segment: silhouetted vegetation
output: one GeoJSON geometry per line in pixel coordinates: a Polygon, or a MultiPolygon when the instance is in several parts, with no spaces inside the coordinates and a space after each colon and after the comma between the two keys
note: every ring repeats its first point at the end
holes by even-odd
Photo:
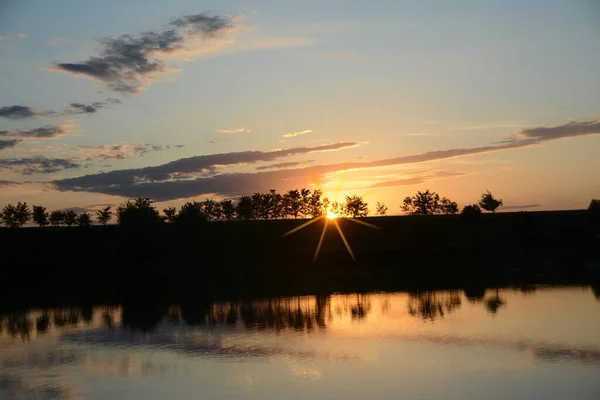
{"type": "Polygon", "coordinates": [[[466,217],[476,217],[481,215],[481,209],[478,204],[473,204],[471,205],[467,205],[463,207],[461,214],[466,217]]]}
{"type": "Polygon", "coordinates": [[[361,196],[357,196],[346,196],[346,201],[344,207],[344,214],[353,218],[366,217],[369,211],[368,208],[368,203],[365,202],[361,196]]]}
{"type": "Polygon", "coordinates": [[[20,227],[24,225],[30,220],[31,216],[31,212],[28,207],[26,202],[22,203],[18,202],[16,206],[9,204],[4,207],[0,213],[0,219],[4,225],[8,227],[15,228],[20,227]]]}
{"type": "Polygon", "coordinates": [[[149,198],[139,198],[134,200],[130,200],[120,205],[117,209],[117,215],[118,223],[122,226],[130,228],[150,228],[161,223],[162,219],[149,198]]]}
{"type": "Polygon", "coordinates": [[[479,202],[479,206],[483,209],[487,211],[492,211],[490,212],[495,213],[496,210],[503,205],[503,201],[500,199],[496,199],[491,192],[487,191],[486,193],[482,194],[481,198],[479,202]]]}
{"type": "Polygon", "coordinates": [[[388,207],[384,204],[380,202],[377,202],[376,205],[376,215],[379,216],[385,216],[387,215],[388,207]]]}
{"type": "Polygon", "coordinates": [[[55,210],[50,213],[49,220],[50,224],[55,227],[63,225],[65,220],[65,213],[61,210],[55,210]]]}
{"type": "Polygon", "coordinates": [[[419,191],[414,196],[405,198],[401,209],[410,215],[423,215],[446,214],[454,214],[458,212],[458,204],[446,198],[442,198],[435,192],[428,190],[423,192],[419,191]]]}
{"type": "Polygon", "coordinates": [[[64,219],[63,221],[66,226],[72,226],[77,224],[78,222],[77,214],[72,210],[66,210],[68,211],[64,211],[64,219]]]}
{"type": "Polygon", "coordinates": [[[86,212],[83,213],[76,217],[77,219],[77,225],[80,227],[85,228],[91,226],[92,220],[90,215],[86,212]]]}
{"type": "Polygon", "coordinates": [[[49,223],[49,218],[48,220],[49,215],[46,211],[46,207],[34,205],[33,208],[32,218],[34,223],[38,224],[38,226],[43,227],[48,225],[49,223]]]}
{"type": "Polygon", "coordinates": [[[112,218],[112,207],[109,205],[104,208],[96,211],[96,218],[99,223],[103,225],[106,225],[112,218]]]}

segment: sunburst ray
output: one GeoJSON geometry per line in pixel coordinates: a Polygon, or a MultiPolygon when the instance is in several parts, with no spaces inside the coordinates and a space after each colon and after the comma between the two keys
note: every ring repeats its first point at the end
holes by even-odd
{"type": "Polygon", "coordinates": [[[365,222],[355,218],[348,218],[344,219],[358,224],[359,224],[372,228],[377,229],[381,229],[380,227],[370,223],[365,222]]]}
{"type": "Polygon", "coordinates": [[[345,246],[352,259],[355,260],[355,257],[351,248],[345,236],[338,223],[337,219],[334,219],[332,220],[337,229],[339,234],[342,239],[345,246]]]}
{"type": "Polygon", "coordinates": [[[322,219],[326,217],[322,215],[322,216],[317,217],[310,220],[297,227],[292,229],[284,234],[283,236],[287,236],[292,234],[322,219]]]}
{"type": "Polygon", "coordinates": [[[328,219],[325,219],[325,223],[317,246],[313,260],[313,263],[316,263],[320,250],[322,246],[328,225],[329,221],[328,219]]]}

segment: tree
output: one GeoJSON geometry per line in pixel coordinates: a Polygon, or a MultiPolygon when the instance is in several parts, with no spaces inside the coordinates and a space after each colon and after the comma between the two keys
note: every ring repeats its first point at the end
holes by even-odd
{"type": "Polygon", "coordinates": [[[331,211],[330,208],[331,206],[330,201],[326,196],[322,201],[322,214],[328,215],[327,214],[331,211]]]}
{"type": "Polygon", "coordinates": [[[170,207],[163,209],[164,219],[164,220],[169,223],[173,223],[175,220],[177,213],[177,211],[175,207],[170,207]]]}
{"type": "Polygon", "coordinates": [[[96,218],[99,223],[103,225],[106,225],[112,218],[112,213],[111,206],[109,205],[104,208],[96,211],[96,218]]]}
{"type": "Polygon", "coordinates": [[[277,193],[275,189],[271,189],[269,193],[264,195],[264,199],[263,201],[268,209],[268,213],[270,218],[276,219],[282,217],[284,213],[283,208],[283,200],[281,194],[277,193]]]}
{"type": "Polygon", "coordinates": [[[485,192],[487,193],[482,194],[481,198],[479,202],[479,206],[483,209],[487,211],[492,211],[490,212],[495,213],[496,210],[503,205],[503,203],[501,199],[497,199],[493,196],[491,192],[487,191],[485,192]]]}
{"type": "Polygon", "coordinates": [[[50,213],[49,220],[50,224],[55,227],[64,224],[65,217],[65,213],[63,211],[59,210],[55,210],[50,213]]]}
{"type": "Polygon", "coordinates": [[[181,226],[194,227],[199,225],[207,221],[207,217],[205,212],[203,208],[203,203],[195,201],[185,203],[181,208],[176,217],[176,223],[181,226]]]}
{"type": "Polygon", "coordinates": [[[351,195],[353,196],[345,196],[345,203],[343,207],[345,214],[354,218],[362,217],[366,217],[369,211],[368,208],[368,203],[365,202],[362,196],[351,195]]]}
{"type": "Polygon", "coordinates": [[[301,200],[301,212],[303,215],[305,217],[309,215],[310,204],[310,200],[311,194],[310,190],[304,188],[300,190],[301,200]]]}
{"type": "Polygon", "coordinates": [[[419,191],[412,197],[406,197],[403,202],[401,209],[411,215],[430,215],[439,213],[440,207],[440,198],[438,194],[427,189],[424,193],[419,191]]]}
{"type": "Polygon", "coordinates": [[[456,214],[458,211],[458,207],[457,203],[448,199],[444,197],[445,198],[442,198],[439,204],[440,208],[440,212],[444,214],[456,214]]]}
{"type": "Polygon", "coordinates": [[[467,205],[463,207],[461,214],[466,217],[470,217],[477,216],[481,215],[481,209],[478,204],[474,204],[470,205],[467,205]]]}
{"type": "Polygon", "coordinates": [[[235,215],[235,207],[232,201],[233,200],[223,200],[219,203],[222,211],[223,217],[226,220],[230,220],[234,219],[235,215]]]}
{"type": "Polygon", "coordinates": [[[596,215],[600,215],[600,199],[592,199],[588,207],[588,211],[593,214],[596,215]]]}
{"type": "Polygon", "coordinates": [[[92,220],[90,214],[86,212],[85,212],[77,216],[77,224],[79,227],[86,228],[90,226],[91,226],[92,220]]]}
{"type": "Polygon", "coordinates": [[[78,223],[77,214],[72,210],[68,210],[64,212],[64,217],[63,221],[65,225],[70,226],[75,225],[78,223]]]}
{"type": "Polygon", "coordinates": [[[46,208],[42,206],[38,206],[34,205],[33,207],[33,211],[32,216],[33,221],[41,227],[47,226],[49,223],[48,219],[49,215],[46,211],[46,208]]]}
{"type": "Polygon", "coordinates": [[[218,219],[216,210],[217,204],[214,200],[206,198],[201,204],[201,207],[206,219],[209,220],[218,219]]]}
{"type": "Polygon", "coordinates": [[[384,204],[380,202],[377,202],[376,205],[376,215],[379,216],[385,216],[387,215],[388,207],[384,204]]]}
{"type": "Polygon", "coordinates": [[[283,195],[283,202],[286,215],[292,215],[296,219],[302,210],[302,197],[299,191],[296,189],[289,191],[283,195]]]}
{"type": "Polygon", "coordinates": [[[10,204],[6,205],[0,214],[0,219],[6,226],[14,228],[21,227],[29,221],[31,217],[31,213],[28,206],[26,202],[22,203],[18,202],[16,206],[10,204]]]}
{"type": "Polygon", "coordinates": [[[346,216],[346,211],[342,204],[336,201],[335,201],[333,202],[332,202],[329,208],[329,213],[341,217],[346,216]]]}
{"type": "Polygon", "coordinates": [[[149,198],[138,198],[133,200],[129,200],[126,202],[119,205],[117,209],[117,218],[119,225],[126,227],[149,227],[159,225],[162,221],[159,213],[153,205],[149,198]]]}
{"type": "Polygon", "coordinates": [[[241,196],[236,207],[236,212],[238,219],[246,220],[250,220],[254,217],[252,197],[248,196],[241,196]]]}
{"type": "Polygon", "coordinates": [[[323,203],[321,199],[323,193],[319,188],[313,191],[308,200],[308,215],[314,218],[321,216],[323,213],[323,203]]]}

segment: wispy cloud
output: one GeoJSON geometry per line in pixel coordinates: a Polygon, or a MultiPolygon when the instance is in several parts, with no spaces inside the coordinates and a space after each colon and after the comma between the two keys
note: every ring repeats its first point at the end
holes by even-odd
{"type": "Polygon", "coordinates": [[[420,173],[412,174],[409,176],[398,179],[392,180],[381,181],[371,185],[372,188],[391,187],[421,184],[427,181],[434,179],[463,176],[466,175],[464,172],[456,171],[428,171],[420,173]]]}
{"type": "Polygon", "coordinates": [[[42,127],[29,130],[22,130],[18,129],[12,130],[4,130],[0,131],[0,137],[18,138],[25,139],[54,139],[74,134],[73,133],[73,125],[71,122],[67,122],[60,125],[47,125],[42,127]]]}
{"type": "MultiPolygon", "coordinates": [[[[545,141],[584,135],[600,134],[596,121],[588,122],[574,122],[551,128],[538,128],[522,130],[518,138],[513,138],[504,143],[471,148],[459,148],[435,151],[367,162],[355,162],[246,173],[217,173],[217,166],[223,166],[254,163],[261,161],[273,161],[286,156],[353,147],[358,143],[338,143],[324,146],[297,148],[267,152],[244,152],[206,155],[177,160],[160,166],[137,169],[110,171],[109,173],[90,175],[54,181],[57,188],[64,191],[69,190],[95,192],[113,195],[149,197],[163,201],[215,193],[219,195],[228,196],[274,188],[283,189],[302,186],[311,182],[314,176],[321,180],[329,174],[347,170],[357,170],[419,163],[521,148],[540,144],[545,141]]],[[[375,184],[379,187],[404,185],[420,183],[427,179],[456,176],[464,173],[454,171],[439,172],[383,181],[375,184]]]]}
{"type": "Polygon", "coordinates": [[[306,134],[311,133],[314,131],[312,130],[309,129],[309,130],[298,131],[294,132],[290,132],[283,135],[284,138],[292,138],[297,136],[306,134]]]}
{"type": "Polygon", "coordinates": [[[503,210],[515,210],[526,209],[537,208],[541,207],[541,204],[526,204],[524,205],[515,205],[503,206],[503,210]]]}
{"type": "Polygon", "coordinates": [[[111,190],[110,187],[118,188],[128,193],[131,186],[153,182],[164,182],[178,180],[192,180],[198,177],[214,176],[219,168],[231,166],[276,160],[287,156],[325,151],[337,150],[357,146],[352,141],[311,147],[301,147],[264,152],[260,151],[253,151],[225,153],[199,156],[181,159],[165,164],[153,167],[113,171],[106,173],[84,176],[77,178],[66,179],[55,182],[60,189],[67,190],[77,190],[98,191],[111,190]]]}
{"type": "Polygon", "coordinates": [[[277,169],[281,169],[300,166],[301,165],[309,164],[314,162],[314,160],[309,160],[305,161],[285,162],[261,166],[260,166],[255,169],[259,171],[264,170],[277,169]]]}
{"type": "Polygon", "coordinates": [[[164,30],[155,32],[145,32],[136,36],[128,35],[123,35],[116,38],[106,38],[98,40],[101,46],[99,55],[91,57],[86,61],[71,63],[55,63],[52,69],[80,76],[85,76],[102,81],[108,90],[127,93],[137,93],[154,81],[158,75],[173,72],[173,68],[168,67],[163,59],[170,56],[176,56],[180,53],[190,52],[189,46],[200,47],[208,45],[219,38],[236,30],[236,18],[224,16],[213,16],[206,14],[197,14],[184,16],[171,21],[164,30]]]}
{"type": "Polygon", "coordinates": [[[7,106],[0,108],[0,117],[11,119],[21,119],[34,118],[40,116],[44,117],[49,116],[56,116],[57,113],[50,111],[46,111],[38,110],[28,106],[16,105],[11,106],[7,106]]]}
{"type": "MultiPolygon", "coordinates": [[[[9,140],[0,140],[0,150],[2,150],[14,147],[15,146],[22,141],[18,139],[11,139],[9,140]]],[[[1,130],[0,133],[2,132],[1,130]]]]}
{"type": "Polygon", "coordinates": [[[219,129],[215,132],[222,134],[226,134],[245,133],[249,133],[250,131],[249,129],[245,128],[234,128],[230,129],[219,129]]]}
{"type": "Polygon", "coordinates": [[[35,156],[35,157],[4,159],[0,159],[0,170],[4,173],[19,173],[24,175],[43,174],[55,173],[62,170],[79,168],[81,165],[73,160],[64,158],[48,158],[41,156],[35,156]]]}

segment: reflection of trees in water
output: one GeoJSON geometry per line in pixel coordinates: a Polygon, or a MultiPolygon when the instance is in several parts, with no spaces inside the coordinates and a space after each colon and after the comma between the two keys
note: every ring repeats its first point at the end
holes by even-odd
{"type": "MultiPolygon", "coordinates": [[[[461,307],[461,296],[459,291],[424,291],[426,292],[409,293],[408,308],[408,312],[413,316],[422,318],[425,321],[433,321],[438,318],[442,318],[447,314],[461,307]]],[[[482,304],[490,313],[495,314],[501,307],[505,306],[506,302],[499,294],[499,289],[495,290],[494,294],[486,299],[486,289],[482,288],[465,288],[463,291],[466,298],[470,303],[477,304],[482,304]]]]}
{"type": "MultiPolygon", "coordinates": [[[[94,321],[94,315],[95,311],[93,307],[89,306],[80,308],[61,308],[45,309],[34,311],[23,311],[0,315],[0,335],[3,331],[10,336],[19,336],[24,340],[29,339],[34,332],[38,336],[48,333],[52,328],[59,329],[73,328],[83,325],[92,325],[94,321]]],[[[107,313],[111,319],[113,316],[109,313],[107,313]]]]}
{"type": "Polygon", "coordinates": [[[460,307],[462,303],[459,291],[424,291],[426,292],[409,293],[408,306],[408,311],[411,315],[420,317],[425,321],[433,321],[438,318],[443,318],[446,313],[450,313],[460,307]]]}
{"type": "Polygon", "coordinates": [[[488,311],[492,314],[496,314],[499,308],[500,308],[506,304],[505,300],[504,300],[499,296],[499,292],[498,288],[496,288],[495,293],[495,295],[491,297],[486,300],[486,307],[488,311]]]}
{"type": "Polygon", "coordinates": [[[304,296],[261,300],[193,305],[182,305],[172,311],[175,315],[168,317],[173,322],[177,322],[179,316],[187,325],[212,326],[220,325],[237,326],[241,323],[243,327],[262,330],[276,330],[293,329],[299,331],[309,331],[326,328],[327,322],[332,320],[336,316],[348,315],[355,319],[362,319],[366,317],[371,308],[369,296],[361,295],[341,296],[332,310],[331,295],[318,295],[316,296],[304,296]]]}

